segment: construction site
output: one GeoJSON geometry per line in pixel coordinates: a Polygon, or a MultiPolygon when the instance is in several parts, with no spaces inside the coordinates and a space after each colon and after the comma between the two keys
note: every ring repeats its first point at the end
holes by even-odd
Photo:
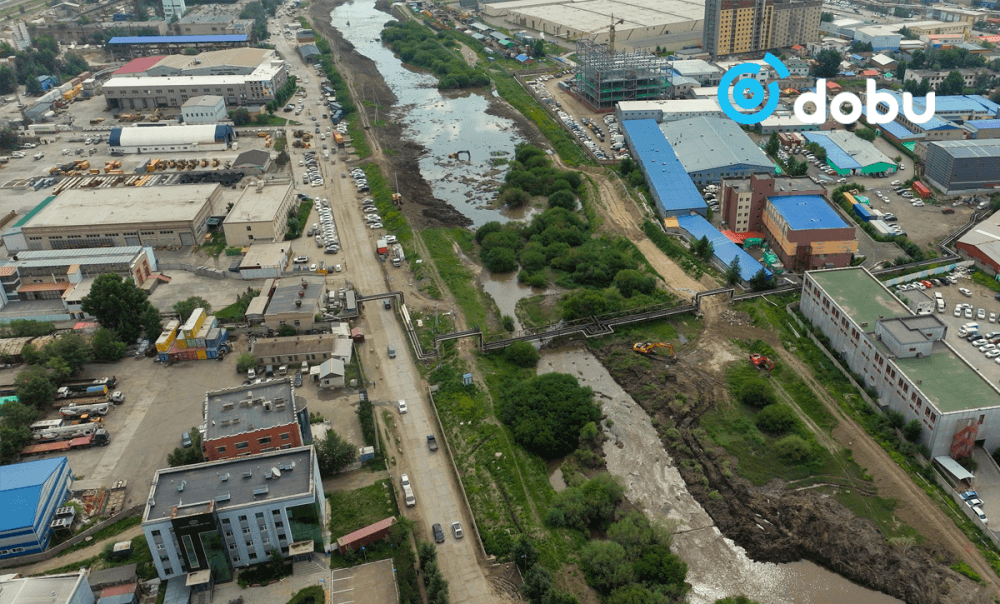
{"type": "Polygon", "coordinates": [[[665,98],[670,94],[669,59],[656,57],[646,52],[615,51],[613,33],[608,46],[589,40],[577,40],[577,53],[579,68],[576,78],[576,84],[579,97],[597,111],[613,111],[615,104],[622,101],[653,100],[665,98]]]}

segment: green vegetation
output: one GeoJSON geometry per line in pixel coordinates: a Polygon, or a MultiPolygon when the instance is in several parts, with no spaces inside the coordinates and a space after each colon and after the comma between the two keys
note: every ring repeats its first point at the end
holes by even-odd
{"type": "Polygon", "coordinates": [[[402,246],[408,260],[412,264],[413,260],[419,257],[414,244],[412,231],[405,217],[398,207],[393,204],[393,189],[376,163],[368,163],[361,166],[365,173],[369,184],[370,193],[382,218],[382,222],[386,229],[395,235],[402,246]]]}
{"type": "Polygon", "coordinates": [[[11,463],[19,458],[20,451],[31,442],[32,432],[29,426],[40,417],[39,412],[33,407],[18,401],[8,401],[0,405],[0,416],[4,417],[0,425],[0,463],[11,463]]]}
{"type": "Polygon", "coordinates": [[[356,461],[358,454],[355,445],[345,440],[334,431],[330,429],[327,433],[326,438],[315,444],[316,455],[318,460],[320,472],[323,477],[332,477],[356,461]]]}
{"type": "Polygon", "coordinates": [[[1000,292],[1000,281],[980,271],[976,270],[971,275],[973,282],[983,286],[995,292],[1000,292]]]}
{"type": "Polygon", "coordinates": [[[16,319],[0,326],[0,336],[7,338],[10,337],[38,337],[50,335],[56,331],[56,327],[53,323],[40,321],[20,319],[16,319]]]}
{"type": "Polygon", "coordinates": [[[489,328],[489,309],[493,307],[488,298],[477,288],[473,273],[466,268],[455,252],[452,244],[454,240],[469,236],[467,231],[459,229],[446,229],[436,228],[422,231],[421,236],[426,247],[442,280],[451,292],[462,312],[468,326],[476,326],[485,331],[489,328]]]}
{"type": "Polygon", "coordinates": [[[259,364],[259,359],[250,352],[245,352],[238,357],[237,364],[237,372],[242,373],[246,373],[249,369],[254,368],[259,364]]]}
{"type": "Polygon", "coordinates": [[[348,126],[348,135],[359,159],[364,159],[372,155],[371,149],[367,141],[366,134],[360,123],[360,118],[356,112],[345,117],[348,126]]]}
{"type": "Polygon", "coordinates": [[[430,70],[439,78],[438,89],[449,89],[474,88],[486,86],[490,79],[480,71],[472,68],[455,53],[446,49],[443,44],[454,46],[456,41],[443,32],[436,36],[426,27],[414,21],[399,22],[390,20],[381,32],[381,39],[392,47],[393,51],[398,54],[403,62],[430,70]]]}
{"type": "Polygon", "coordinates": [[[504,99],[523,115],[534,122],[538,126],[542,133],[552,144],[555,151],[564,163],[572,166],[593,163],[568,132],[551,118],[545,110],[521,85],[515,78],[506,72],[498,71],[492,71],[491,76],[497,91],[504,99]]]}
{"type": "Polygon", "coordinates": [[[274,17],[277,7],[281,4],[280,0],[259,0],[248,3],[243,9],[240,14],[240,19],[254,19],[254,24],[252,29],[253,37],[258,40],[266,40],[270,35],[267,26],[267,21],[269,17],[274,17]]]}
{"type": "Polygon", "coordinates": [[[425,541],[418,544],[418,556],[425,586],[427,590],[428,600],[431,604],[447,604],[449,600],[449,594],[448,583],[441,572],[437,562],[437,545],[425,541]]]}
{"type": "Polygon", "coordinates": [[[676,238],[666,234],[650,220],[645,220],[642,226],[645,234],[662,252],[677,262],[684,272],[693,278],[698,280],[706,272],[717,276],[717,272],[701,260],[697,255],[680,244],[676,238]]]}
{"type": "Polygon", "coordinates": [[[383,480],[369,486],[349,491],[334,490],[330,492],[328,497],[330,508],[330,530],[332,539],[336,539],[386,518],[397,515],[396,503],[388,480],[383,480]]]}
{"type": "Polygon", "coordinates": [[[178,314],[179,320],[182,324],[188,320],[196,309],[201,308],[205,310],[206,314],[211,314],[211,305],[203,298],[199,296],[194,296],[173,304],[172,309],[178,314]]]}
{"type": "Polygon", "coordinates": [[[298,207],[293,207],[289,212],[287,220],[288,225],[284,239],[287,241],[299,238],[303,233],[308,223],[309,215],[312,208],[312,203],[309,199],[299,203],[298,207]]]}
{"type": "Polygon", "coordinates": [[[967,563],[959,561],[951,565],[950,568],[978,583],[983,583],[982,577],[971,568],[967,563]]]}
{"type": "Polygon", "coordinates": [[[202,440],[201,434],[197,427],[192,427],[188,432],[192,442],[190,447],[178,446],[168,456],[167,460],[170,467],[175,467],[200,463],[204,461],[201,444],[202,440]]]}
{"type": "Polygon", "coordinates": [[[325,593],[322,586],[314,585],[302,589],[296,592],[286,604],[322,604],[325,600],[325,593]]]}
{"type": "Polygon", "coordinates": [[[218,257],[226,248],[227,244],[224,232],[220,230],[210,232],[210,237],[209,242],[200,244],[198,247],[199,251],[211,257],[218,257]]]}
{"type": "Polygon", "coordinates": [[[118,336],[112,331],[102,327],[95,331],[91,339],[91,348],[94,359],[101,362],[112,362],[124,358],[128,347],[116,337],[118,336]]]}
{"type": "Polygon", "coordinates": [[[286,561],[279,550],[272,550],[268,561],[255,565],[240,570],[237,581],[241,588],[245,588],[252,585],[266,585],[284,579],[292,574],[292,564],[286,561]]]}
{"type": "Polygon", "coordinates": [[[149,301],[145,293],[141,290],[129,279],[127,280],[116,274],[106,273],[96,278],[88,295],[83,298],[81,306],[83,311],[96,317],[103,327],[114,330],[123,342],[135,342],[139,336],[143,335],[152,342],[158,337],[162,330],[162,326],[159,313],[149,301]]]}
{"type": "Polygon", "coordinates": [[[594,393],[589,387],[580,387],[576,377],[567,374],[547,373],[521,382],[504,392],[497,410],[501,420],[510,427],[516,441],[527,450],[545,459],[555,459],[571,453],[578,447],[580,430],[589,422],[599,421],[601,414],[600,407],[593,401],[594,393]]]}
{"type": "Polygon", "coordinates": [[[241,321],[244,317],[249,306],[253,298],[260,295],[260,290],[256,290],[248,287],[246,292],[240,295],[235,303],[224,308],[215,313],[220,322],[230,322],[241,321]]]}
{"type": "Polygon", "coordinates": [[[141,515],[136,515],[123,518],[99,530],[91,535],[92,539],[90,541],[84,540],[60,552],[56,557],[60,557],[70,553],[90,546],[97,542],[99,542],[120,534],[135,526],[141,525],[142,520],[141,515]]]}

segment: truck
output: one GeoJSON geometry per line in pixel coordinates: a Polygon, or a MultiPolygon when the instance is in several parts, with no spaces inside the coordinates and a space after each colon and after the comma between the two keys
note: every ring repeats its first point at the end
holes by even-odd
{"type": "Polygon", "coordinates": [[[88,448],[92,446],[105,446],[110,443],[110,434],[105,428],[98,428],[92,434],[68,440],[41,443],[29,445],[20,452],[22,456],[38,455],[48,453],[63,452],[75,449],[79,449],[88,448]]]}
{"type": "Polygon", "coordinates": [[[402,264],[400,263],[405,260],[405,255],[402,246],[398,243],[392,245],[392,263],[394,267],[398,267],[402,264]]]}
{"type": "Polygon", "coordinates": [[[97,416],[106,416],[112,406],[108,403],[99,403],[101,404],[81,405],[71,405],[60,408],[60,415],[67,418],[78,418],[84,415],[97,416]]]}
{"type": "Polygon", "coordinates": [[[434,435],[429,435],[425,438],[427,438],[427,443],[430,451],[434,452],[438,450],[438,445],[436,439],[434,435]]]}
{"type": "Polygon", "coordinates": [[[378,238],[376,245],[378,254],[383,255],[388,253],[388,244],[384,238],[378,238]]]}
{"type": "Polygon", "coordinates": [[[87,424],[63,426],[63,427],[47,429],[42,431],[36,432],[32,435],[33,440],[40,442],[50,442],[70,440],[95,434],[100,426],[90,423],[87,424]]]}
{"type": "Polygon", "coordinates": [[[111,377],[93,378],[67,381],[60,384],[60,386],[73,390],[85,390],[91,386],[105,386],[109,389],[113,388],[117,383],[116,375],[111,377]]]}
{"type": "Polygon", "coordinates": [[[71,389],[70,387],[62,386],[57,389],[56,398],[61,399],[91,398],[99,396],[107,398],[108,390],[107,386],[90,386],[85,389],[71,389]]]}

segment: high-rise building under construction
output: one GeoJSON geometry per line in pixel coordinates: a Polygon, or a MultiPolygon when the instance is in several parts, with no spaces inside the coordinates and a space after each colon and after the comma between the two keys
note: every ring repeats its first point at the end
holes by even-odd
{"type": "Polygon", "coordinates": [[[703,37],[703,48],[714,57],[755,52],[788,47],[818,40],[822,8],[822,0],[706,0],[703,37]]]}

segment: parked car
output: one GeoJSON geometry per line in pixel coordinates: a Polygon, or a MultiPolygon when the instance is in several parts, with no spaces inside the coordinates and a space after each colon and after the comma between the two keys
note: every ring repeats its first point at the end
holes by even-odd
{"type": "Polygon", "coordinates": [[[451,526],[453,534],[456,539],[461,539],[464,535],[460,522],[453,522],[451,526]]]}
{"type": "Polygon", "coordinates": [[[967,297],[971,297],[972,293],[969,289],[965,288],[959,288],[959,292],[963,295],[967,297]]]}
{"type": "Polygon", "coordinates": [[[400,399],[402,400],[398,400],[397,404],[399,411],[400,414],[405,414],[408,412],[408,408],[406,402],[407,401],[400,399]]]}
{"type": "Polygon", "coordinates": [[[185,448],[190,448],[193,444],[190,434],[187,432],[183,432],[181,438],[182,446],[185,448]]]}
{"type": "Polygon", "coordinates": [[[442,528],[439,523],[432,524],[432,530],[435,543],[443,543],[445,540],[445,536],[442,528]]]}

